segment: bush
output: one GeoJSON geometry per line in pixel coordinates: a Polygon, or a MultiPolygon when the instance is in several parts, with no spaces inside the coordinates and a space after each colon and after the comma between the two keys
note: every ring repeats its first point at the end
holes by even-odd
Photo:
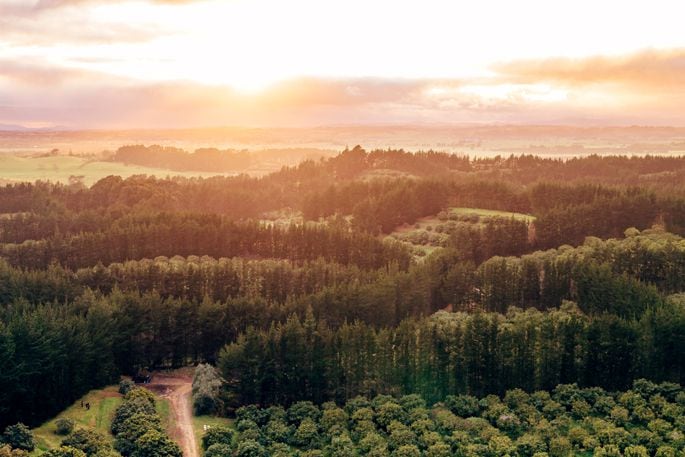
{"type": "Polygon", "coordinates": [[[216,426],[208,429],[201,438],[202,449],[207,450],[214,445],[221,444],[231,446],[234,438],[234,430],[228,427],[222,426],[216,426]]]}
{"type": "Polygon", "coordinates": [[[162,431],[160,416],[140,413],[136,413],[124,421],[121,427],[121,431],[116,436],[114,446],[116,450],[125,456],[131,455],[135,450],[138,439],[151,430],[162,431]]]}
{"type": "Polygon", "coordinates": [[[75,422],[73,420],[68,418],[60,418],[55,421],[56,430],[55,433],[59,435],[67,435],[73,431],[75,422]]]}
{"type": "Polygon", "coordinates": [[[230,457],[233,455],[232,448],[228,445],[222,443],[218,443],[212,445],[205,450],[204,457],[230,457]]]}
{"type": "Polygon", "coordinates": [[[315,448],[319,443],[319,439],[318,428],[315,422],[311,418],[307,417],[301,423],[293,435],[293,443],[298,446],[308,449],[315,448]]]}
{"type": "Polygon", "coordinates": [[[321,414],[321,411],[310,401],[300,401],[291,405],[287,412],[288,421],[293,424],[300,424],[304,419],[308,418],[314,421],[318,421],[321,414]]]}
{"type": "Polygon", "coordinates": [[[93,430],[83,429],[78,429],[72,433],[61,442],[62,446],[64,446],[79,449],[89,456],[93,455],[104,449],[109,448],[110,446],[105,436],[93,430]]]}
{"type": "Polygon", "coordinates": [[[140,389],[134,389],[127,394],[125,398],[126,400],[116,409],[111,426],[111,431],[115,436],[122,431],[124,422],[135,414],[152,415],[156,415],[157,413],[154,403],[150,403],[148,399],[140,395],[130,396],[135,392],[142,390],[140,389]]]}
{"type": "Polygon", "coordinates": [[[261,444],[256,441],[252,440],[246,440],[239,444],[234,455],[237,457],[267,457],[268,455],[267,451],[261,444]]]}
{"type": "Polygon", "coordinates": [[[31,452],[35,449],[35,440],[32,433],[28,427],[21,423],[16,423],[18,424],[7,426],[3,435],[3,442],[7,444],[14,449],[19,449],[31,452]]]}
{"type": "Polygon", "coordinates": [[[182,453],[178,445],[162,432],[155,430],[150,430],[142,436],[140,438],[136,443],[136,449],[131,455],[134,457],[182,457],[182,453]]]}

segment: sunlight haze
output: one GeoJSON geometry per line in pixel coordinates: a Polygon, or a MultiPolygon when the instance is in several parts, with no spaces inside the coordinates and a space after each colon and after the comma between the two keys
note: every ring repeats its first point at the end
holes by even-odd
{"type": "Polygon", "coordinates": [[[534,1],[512,2],[390,1],[195,1],[0,0],[0,123],[84,127],[240,125],[316,125],[329,123],[490,122],[683,124],[681,105],[685,80],[685,36],[680,25],[683,7],[679,2],[564,2],[534,1]],[[659,96],[666,78],[672,92],[666,100],[659,96]]]}

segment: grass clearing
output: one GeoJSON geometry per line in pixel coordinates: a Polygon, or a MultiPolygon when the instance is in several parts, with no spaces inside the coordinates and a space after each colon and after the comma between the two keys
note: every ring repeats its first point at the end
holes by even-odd
{"type": "Polygon", "coordinates": [[[171,412],[171,405],[169,399],[162,397],[156,396],[156,405],[157,413],[159,414],[163,428],[171,435],[175,426],[173,415],[171,412]]]}
{"type": "MultiPolygon", "coordinates": [[[[97,390],[92,390],[72,405],[53,418],[33,430],[37,446],[32,455],[37,456],[50,449],[58,448],[65,437],[55,433],[56,428],[55,421],[60,418],[68,418],[73,420],[75,424],[74,429],[83,428],[96,430],[113,442],[114,438],[110,431],[111,422],[116,409],[123,401],[122,395],[118,393],[118,385],[113,385],[97,390]],[[88,410],[81,406],[81,401],[85,404],[90,402],[90,409],[88,410]]],[[[156,402],[157,410],[161,417],[162,423],[166,430],[171,430],[175,427],[169,400],[165,398],[156,396],[156,402]]]]}
{"type": "Polygon", "coordinates": [[[202,454],[201,449],[202,436],[204,435],[205,430],[205,426],[209,427],[224,426],[232,426],[233,420],[228,418],[205,415],[200,416],[193,416],[193,429],[196,439],[197,444],[199,448],[200,454],[202,454]]]}
{"type": "Polygon", "coordinates": [[[467,216],[476,215],[480,217],[486,217],[513,218],[519,220],[524,220],[530,222],[535,220],[535,217],[531,215],[521,213],[475,208],[458,207],[456,208],[450,208],[447,212],[456,216],[467,216]]]}
{"type": "Polygon", "coordinates": [[[59,418],[69,418],[75,422],[75,428],[87,428],[97,430],[113,441],[109,428],[114,411],[122,403],[122,396],[117,392],[118,386],[109,386],[103,389],[91,391],[57,416],[33,430],[37,445],[37,451],[33,451],[35,455],[59,446],[64,437],[55,433],[55,421],[59,418]],[[90,404],[90,409],[88,410],[81,406],[81,402],[90,404]]]}

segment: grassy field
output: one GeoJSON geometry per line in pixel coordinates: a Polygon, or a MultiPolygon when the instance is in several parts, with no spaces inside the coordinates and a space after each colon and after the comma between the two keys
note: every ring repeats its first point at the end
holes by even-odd
{"type": "Polygon", "coordinates": [[[457,208],[450,208],[448,213],[459,216],[465,216],[476,215],[480,217],[488,217],[511,218],[519,220],[534,221],[535,217],[531,215],[521,213],[484,209],[459,207],[457,208]]]}
{"type": "Polygon", "coordinates": [[[116,408],[122,403],[121,395],[117,391],[117,386],[110,386],[103,389],[91,391],[57,416],[33,430],[37,444],[37,450],[33,453],[39,454],[49,449],[58,447],[64,437],[55,433],[55,420],[63,417],[72,419],[75,423],[75,428],[89,428],[97,430],[106,436],[112,438],[109,430],[112,417],[116,408]],[[86,410],[81,404],[81,399],[84,403],[90,403],[90,410],[86,410]]]}
{"type": "Polygon", "coordinates": [[[171,408],[170,401],[165,398],[157,396],[156,399],[156,408],[159,415],[161,419],[162,425],[167,432],[171,434],[175,425],[173,420],[173,416],[171,413],[171,408]]]}
{"type": "MultiPolygon", "coordinates": [[[[36,449],[32,454],[37,456],[52,448],[58,448],[65,437],[55,434],[55,421],[60,418],[71,418],[75,423],[75,428],[86,428],[93,429],[101,433],[113,441],[113,437],[110,432],[111,420],[116,409],[122,402],[122,397],[118,392],[118,386],[109,386],[103,389],[91,391],[58,415],[33,430],[37,445],[36,449]],[[91,409],[87,410],[81,406],[81,402],[90,403],[91,409]]],[[[173,427],[169,401],[157,396],[157,408],[162,420],[163,425],[169,430],[173,427]]]]}
{"type": "Polygon", "coordinates": [[[204,416],[193,416],[193,428],[198,446],[201,447],[201,442],[204,431],[205,426],[211,427],[220,426],[231,426],[233,421],[233,420],[227,418],[203,415],[204,416]]]}
{"type": "Polygon", "coordinates": [[[214,176],[221,173],[204,172],[190,172],[186,173],[160,169],[129,165],[114,162],[96,161],[87,158],[76,156],[22,157],[9,154],[0,154],[0,177],[3,182],[14,182],[44,180],[56,182],[68,183],[71,176],[82,177],[82,182],[86,185],[91,185],[101,179],[110,175],[116,175],[124,177],[143,174],[161,177],[172,176],[214,176]]]}

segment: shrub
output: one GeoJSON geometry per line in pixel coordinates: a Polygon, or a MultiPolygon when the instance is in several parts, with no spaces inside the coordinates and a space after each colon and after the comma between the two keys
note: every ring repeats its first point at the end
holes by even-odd
{"type": "Polygon", "coordinates": [[[341,434],[341,435],[333,437],[329,446],[327,446],[325,454],[331,457],[346,457],[355,455],[355,448],[354,444],[350,438],[347,434],[341,434]]]}
{"type": "Polygon", "coordinates": [[[125,397],[126,400],[116,409],[111,425],[111,431],[116,437],[123,429],[123,423],[132,416],[136,414],[151,415],[156,415],[157,413],[154,404],[154,397],[152,404],[147,397],[138,394],[131,396],[135,392],[141,391],[143,389],[134,389],[128,393],[125,397]]]}
{"type": "Polygon", "coordinates": [[[114,445],[115,449],[123,455],[128,456],[134,452],[137,440],[150,430],[162,431],[160,416],[138,413],[136,413],[124,421],[121,428],[121,431],[117,434],[114,445]]]}
{"type": "Polygon", "coordinates": [[[406,423],[408,418],[407,412],[398,404],[394,402],[387,402],[379,407],[376,414],[376,422],[382,427],[387,428],[393,421],[397,421],[401,423],[406,423]]]}
{"type": "Polygon", "coordinates": [[[232,449],[229,445],[222,443],[216,443],[207,448],[204,453],[204,457],[232,457],[233,454],[232,449]]]}
{"type": "Polygon", "coordinates": [[[373,449],[387,449],[387,443],[385,439],[379,434],[375,432],[370,432],[365,435],[359,442],[358,447],[362,453],[367,454],[373,449]]]}
{"type": "Polygon", "coordinates": [[[347,414],[340,408],[336,407],[324,410],[321,417],[320,424],[323,430],[328,430],[332,427],[338,425],[346,426],[348,419],[347,414]]]}
{"type": "Polygon", "coordinates": [[[268,455],[267,451],[261,444],[256,441],[252,440],[247,440],[241,442],[238,446],[235,452],[235,457],[267,457],[268,455]]]}
{"type": "Polygon", "coordinates": [[[310,401],[301,401],[292,404],[287,412],[287,418],[290,423],[295,424],[301,423],[304,419],[308,418],[314,421],[318,421],[321,414],[320,410],[310,401]]]}
{"type": "Polygon", "coordinates": [[[300,424],[293,436],[293,443],[306,449],[310,449],[314,448],[318,445],[319,439],[318,428],[315,422],[311,418],[307,417],[300,424]]]}
{"type": "Polygon", "coordinates": [[[282,420],[271,420],[264,428],[265,433],[266,437],[273,441],[280,442],[287,442],[291,439],[292,429],[285,424],[282,420]]]}
{"type": "Polygon", "coordinates": [[[21,423],[16,423],[18,424],[7,426],[3,435],[3,442],[9,445],[11,448],[25,450],[29,452],[33,451],[35,448],[35,440],[32,433],[28,427],[21,423]]]}
{"type": "Polygon", "coordinates": [[[223,426],[216,426],[208,429],[201,438],[203,450],[208,450],[212,446],[216,444],[221,444],[231,446],[232,444],[235,433],[233,429],[223,426]]]}
{"type": "Polygon", "coordinates": [[[150,430],[142,436],[139,439],[136,443],[136,449],[131,455],[134,457],[182,457],[181,449],[170,438],[160,431],[154,430],[150,430]]]}
{"type": "Polygon", "coordinates": [[[59,435],[67,435],[73,431],[74,427],[74,421],[69,418],[58,418],[55,422],[56,429],[55,433],[59,435]]]}
{"type": "Polygon", "coordinates": [[[93,455],[103,449],[110,447],[110,446],[106,438],[101,434],[94,430],[82,429],[78,429],[72,433],[61,442],[62,446],[73,447],[71,448],[79,449],[89,456],[93,455]]]}

